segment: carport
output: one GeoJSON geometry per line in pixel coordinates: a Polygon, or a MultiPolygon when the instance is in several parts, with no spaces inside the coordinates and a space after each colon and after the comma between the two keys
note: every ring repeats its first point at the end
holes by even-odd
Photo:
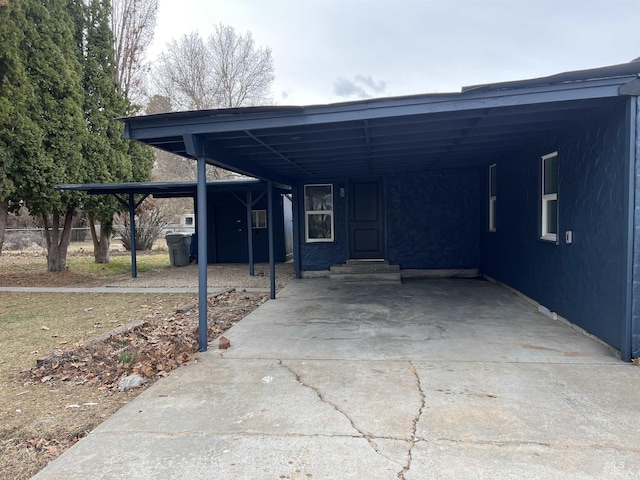
{"type": "Polygon", "coordinates": [[[485,275],[510,286],[537,302],[545,312],[565,317],[620,350],[623,360],[640,355],[639,297],[640,292],[634,292],[634,251],[638,251],[633,212],[636,207],[637,96],[640,92],[640,62],[560,74],[544,78],[463,88],[461,93],[421,95],[306,107],[263,107],[170,113],[125,119],[125,136],[198,161],[198,195],[204,194],[204,170],[207,163],[266,180],[268,193],[274,183],[291,186],[294,200],[294,261],[298,277],[355,260],[381,260],[397,264],[403,269],[439,270],[479,268],[485,275]]]}
{"type": "MultiPolygon", "coordinates": [[[[132,241],[131,256],[131,274],[133,278],[137,278],[136,253],[135,240],[136,236],[135,219],[135,210],[150,196],[157,198],[172,198],[189,197],[195,199],[197,182],[136,182],[132,183],[106,184],[73,184],[55,185],[55,190],[83,191],[91,195],[113,195],[128,212],[130,225],[130,233],[132,241]]],[[[265,184],[257,179],[238,179],[229,181],[224,180],[208,181],[207,186],[208,197],[225,192],[228,193],[246,208],[246,224],[248,253],[249,275],[254,276],[254,254],[252,228],[252,211],[257,202],[267,193],[265,184]]],[[[280,186],[275,189],[278,194],[286,194],[290,189],[286,187],[280,186]]],[[[194,203],[196,210],[198,205],[194,203]]]]}
{"type": "MultiPolygon", "coordinates": [[[[275,185],[253,178],[224,181],[220,180],[204,182],[202,193],[194,203],[197,214],[196,231],[198,240],[199,282],[199,306],[200,310],[199,347],[201,351],[206,351],[207,313],[207,265],[208,261],[207,206],[208,201],[213,195],[227,192],[246,207],[246,225],[249,275],[254,276],[254,247],[253,242],[252,213],[254,205],[264,196],[268,198],[267,218],[269,271],[270,271],[270,296],[275,299],[275,260],[274,221],[276,217],[273,198],[274,193],[279,195],[289,192],[290,188],[283,185],[275,185]]],[[[136,235],[135,210],[150,196],[157,198],[196,197],[198,186],[197,182],[136,182],[134,183],[104,184],[71,184],[54,186],[59,190],[83,191],[93,195],[113,195],[129,213],[129,218],[131,245],[131,276],[137,278],[136,251],[136,235]]]]}

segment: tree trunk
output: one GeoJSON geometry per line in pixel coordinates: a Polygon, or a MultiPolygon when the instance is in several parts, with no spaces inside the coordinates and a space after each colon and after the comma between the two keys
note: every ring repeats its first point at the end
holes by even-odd
{"type": "Polygon", "coordinates": [[[66,263],[68,247],[71,237],[72,224],[74,209],[69,207],[64,216],[63,225],[61,225],[61,219],[59,213],[54,213],[51,217],[43,215],[44,230],[47,247],[47,259],[48,271],[53,272],[63,271],[67,269],[66,263]]]}
{"type": "Polygon", "coordinates": [[[2,253],[4,243],[6,223],[8,212],[8,200],[0,201],[0,256],[2,253]]]}
{"type": "Polygon", "coordinates": [[[111,230],[110,225],[103,223],[98,234],[96,230],[95,219],[90,217],[89,222],[90,230],[93,242],[94,250],[94,258],[96,263],[103,264],[109,263],[110,259],[110,250],[111,230]]]}

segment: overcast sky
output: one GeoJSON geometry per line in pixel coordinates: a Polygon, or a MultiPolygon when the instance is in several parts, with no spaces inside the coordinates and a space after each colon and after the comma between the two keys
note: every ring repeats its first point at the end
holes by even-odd
{"type": "Polygon", "coordinates": [[[164,49],[167,42],[191,31],[197,31],[207,37],[217,22],[232,26],[239,32],[251,31],[257,45],[271,48],[275,64],[274,101],[280,105],[305,105],[336,102],[372,97],[428,93],[459,92],[462,86],[539,77],[560,72],[628,62],[640,56],[640,0],[179,0],[160,0],[155,39],[149,53],[151,60],[164,49]]]}

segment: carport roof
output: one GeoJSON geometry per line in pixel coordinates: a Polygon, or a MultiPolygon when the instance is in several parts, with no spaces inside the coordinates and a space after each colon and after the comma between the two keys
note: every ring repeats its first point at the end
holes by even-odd
{"type": "Polygon", "coordinates": [[[623,101],[626,96],[640,94],[640,61],[631,63],[565,73],[536,79],[467,87],[459,93],[429,94],[323,105],[292,107],[279,106],[181,112],[125,118],[125,136],[185,157],[204,156],[209,163],[241,173],[290,185],[301,179],[310,181],[347,176],[484,165],[584,119],[588,115],[623,101]]]}
{"type": "MultiPolygon", "coordinates": [[[[97,184],[76,184],[56,185],[55,189],[62,190],[84,191],[90,194],[105,194],[118,195],[122,194],[147,195],[152,195],[157,198],[190,197],[195,197],[196,194],[197,182],[133,182],[129,183],[97,184]]],[[[207,181],[207,190],[215,192],[221,192],[255,190],[264,190],[266,187],[266,183],[258,179],[252,179],[225,180],[207,181]]],[[[289,190],[285,187],[276,185],[274,187],[279,190],[289,190]]]]}

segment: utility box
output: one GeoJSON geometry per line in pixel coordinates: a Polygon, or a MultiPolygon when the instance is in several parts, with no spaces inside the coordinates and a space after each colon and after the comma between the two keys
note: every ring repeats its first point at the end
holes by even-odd
{"type": "Polygon", "coordinates": [[[170,266],[185,266],[190,264],[190,251],[191,233],[170,233],[165,236],[169,252],[170,262],[170,266]]]}

